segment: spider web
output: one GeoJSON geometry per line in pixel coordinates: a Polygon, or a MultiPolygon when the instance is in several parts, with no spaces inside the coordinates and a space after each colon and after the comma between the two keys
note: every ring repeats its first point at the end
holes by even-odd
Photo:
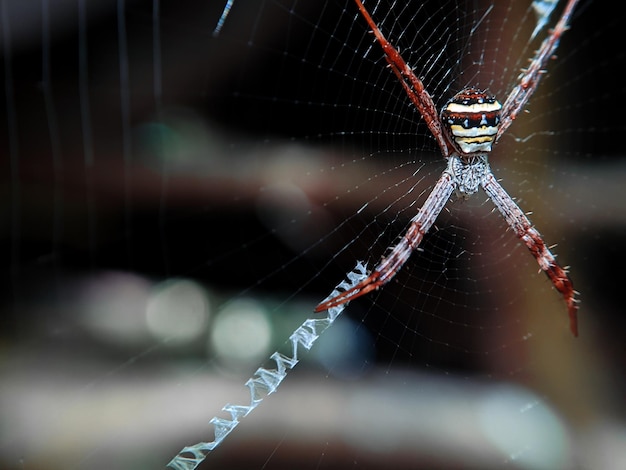
{"type": "MultiPolygon", "coordinates": [[[[242,409],[223,405],[251,403],[246,379],[279,363],[269,355],[292,348],[294,335],[310,319],[325,319],[312,311],[361,260],[370,270],[403,233],[446,165],[433,138],[404,93],[352,1],[301,2],[290,0],[206,2],[155,0],[0,2],[3,92],[0,101],[0,151],[2,166],[2,239],[5,281],[0,312],[0,468],[162,468],[185,446],[208,441],[242,409]]],[[[350,303],[308,350],[298,351],[298,364],[244,422],[208,456],[200,468],[572,468],[609,468],[620,460],[620,436],[624,436],[622,310],[618,305],[625,221],[622,97],[626,89],[615,71],[624,60],[619,32],[626,15],[621,7],[610,12],[598,2],[582,0],[532,101],[489,156],[493,171],[555,250],[581,294],[581,338],[571,339],[563,301],[483,193],[449,202],[418,250],[388,285],[350,303]]],[[[488,89],[502,101],[564,7],[562,2],[546,17],[555,2],[485,1],[369,1],[364,4],[382,31],[421,78],[439,109],[455,92],[469,85],[488,89]]]]}

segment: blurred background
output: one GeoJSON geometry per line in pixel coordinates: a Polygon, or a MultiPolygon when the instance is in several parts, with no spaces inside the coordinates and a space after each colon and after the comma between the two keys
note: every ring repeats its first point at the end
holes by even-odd
{"type": "MultiPolygon", "coordinates": [[[[276,351],[289,352],[289,336],[360,260],[374,264],[400,235],[445,166],[434,143],[385,62],[352,1],[301,2],[236,0],[218,36],[212,33],[226,3],[158,0],[67,0],[27,2],[0,0],[2,91],[0,98],[0,241],[3,263],[0,305],[0,469],[113,468],[162,468],[185,446],[213,439],[212,416],[230,417],[220,409],[227,403],[249,405],[250,393],[244,382],[276,351]]],[[[280,385],[207,459],[200,468],[518,468],[529,469],[626,467],[624,316],[619,301],[626,231],[624,125],[620,104],[626,87],[616,70],[625,62],[619,31],[626,16],[624,8],[582,0],[529,110],[500,142],[491,160],[495,174],[523,208],[570,271],[581,299],[579,339],[568,331],[565,304],[483,195],[450,203],[417,253],[389,286],[350,305],[280,385]]],[[[366,1],[375,19],[425,83],[439,106],[468,83],[492,90],[502,100],[546,33],[529,40],[538,20],[529,2],[411,2],[407,5],[366,1]]]]}

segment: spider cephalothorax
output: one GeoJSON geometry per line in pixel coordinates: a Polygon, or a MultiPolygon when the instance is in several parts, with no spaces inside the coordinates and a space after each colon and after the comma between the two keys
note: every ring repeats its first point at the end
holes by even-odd
{"type": "Polygon", "coordinates": [[[451,98],[441,111],[441,121],[446,132],[446,136],[454,148],[461,156],[479,154],[491,151],[499,126],[501,105],[491,93],[473,88],[466,88],[451,98]]]}

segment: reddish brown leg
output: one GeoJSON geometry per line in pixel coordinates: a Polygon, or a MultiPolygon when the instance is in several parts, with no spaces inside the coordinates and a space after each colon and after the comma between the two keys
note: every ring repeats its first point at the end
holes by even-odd
{"type": "Polygon", "coordinates": [[[354,0],[360,11],[382,48],[390,67],[401,83],[405,91],[424,119],[429,129],[437,141],[444,157],[447,157],[450,153],[449,145],[444,137],[439,118],[438,112],[431,97],[424,86],[398,52],[384,36],[360,0],[354,0]]]}
{"type": "Polygon", "coordinates": [[[394,246],[390,253],[380,262],[369,276],[354,287],[339,294],[319,304],[314,311],[319,312],[343,304],[361,296],[389,282],[401,268],[421,242],[425,233],[428,231],[447,202],[456,186],[449,168],[442,174],[419,212],[411,221],[409,228],[398,244],[394,246]]]}
{"type": "Polygon", "coordinates": [[[563,296],[567,305],[571,330],[574,336],[578,336],[577,312],[578,308],[578,301],[575,297],[577,293],[565,269],[558,264],[554,256],[544,242],[540,234],[532,225],[528,218],[497,181],[493,174],[489,173],[484,178],[482,184],[485,191],[494,203],[516,235],[523,241],[537,261],[540,267],[547,275],[555,287],[563,296]]]}

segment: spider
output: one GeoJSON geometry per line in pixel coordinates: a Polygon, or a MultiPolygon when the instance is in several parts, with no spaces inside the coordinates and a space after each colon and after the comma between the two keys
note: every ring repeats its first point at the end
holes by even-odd
{"type": "Polygon", "coordinates": [[[539,233],[521,209],[500,184],[491,171],[488,162],[488,155],[494,145],[518,116],[536,89],[548,61],[554,54],[562,35],[568,28],[568,23],[578,0],[568,0],[559,20],[536,52],[527,69],[522,71],[518,83],[510,92],[503,105],[490,93],[473,87],[464,89],[451,98],[438,114],[433,100],[421,81],[403,59],[400,54],[384,36],[360,0],[354,1],[384,52],[386,60],[412,102],[420,113],[447,161],[447,166],[416,216],[412,218],[408,229],[397,244],[389,248],[389,252],[366,278],[354,286],[325,300],[314,309],[318,312],[336,307],[379,288],[393,278],[416,249],[454,192],[461,197],[467,198],[482,187],[518,238],[522,240],[555,287],[562,295],[567,305],[570,328],[574,336],[578,336],[577,315],[578,301],[566,268],[561,267],[539,233]]]}

